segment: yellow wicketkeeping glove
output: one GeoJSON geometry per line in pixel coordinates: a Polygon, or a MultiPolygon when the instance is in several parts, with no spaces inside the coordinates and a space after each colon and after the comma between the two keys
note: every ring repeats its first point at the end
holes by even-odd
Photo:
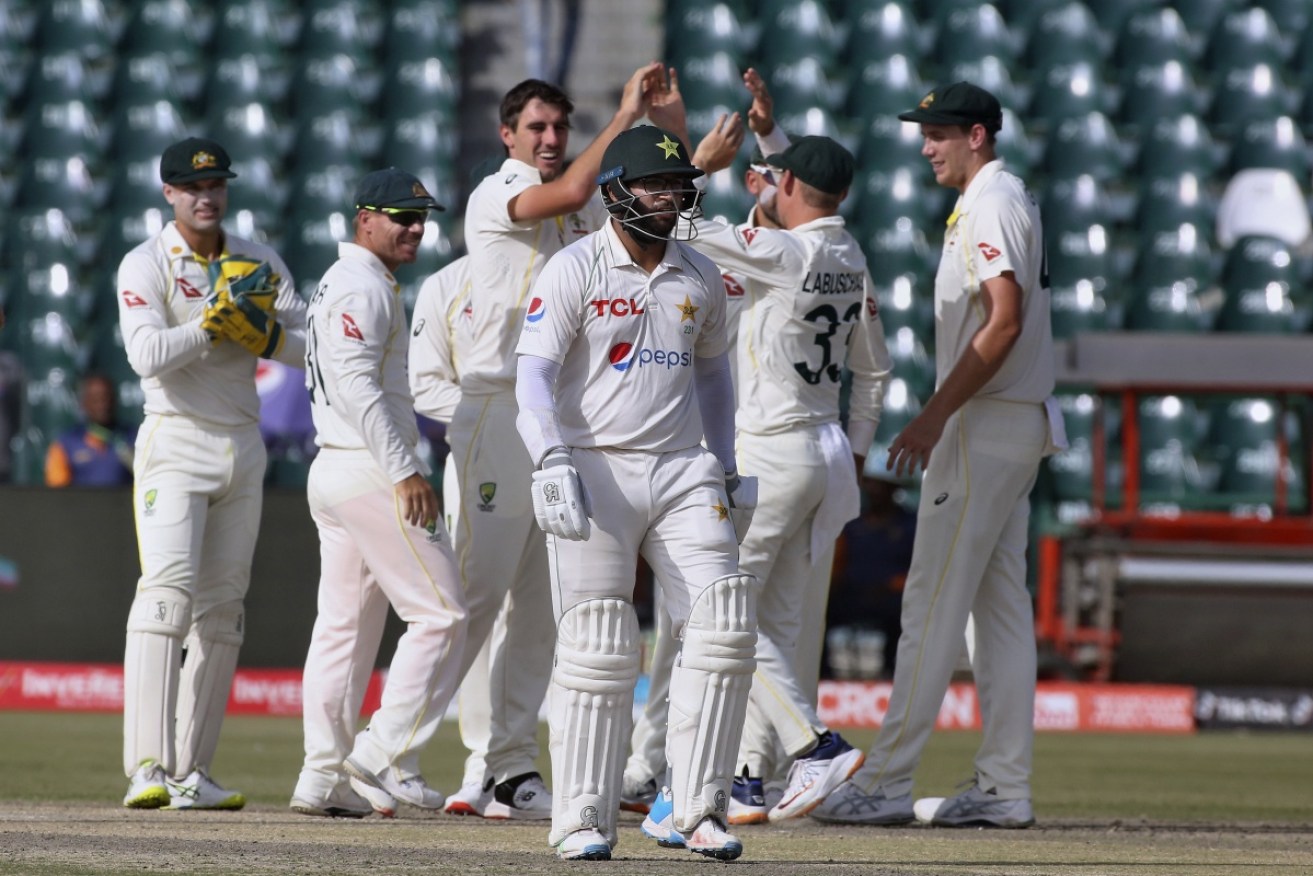
{"type": "Polygon", "coordinates": [[[276,308],[275,304],[280,277],[268,263],[241,256],[229,256],[210,265],[212,303],[208,305],[201,325],[211,335],[230,339],[260,358],[272,358],[281,348],[284,340],[282,326],[275,318],[276,308]]]}

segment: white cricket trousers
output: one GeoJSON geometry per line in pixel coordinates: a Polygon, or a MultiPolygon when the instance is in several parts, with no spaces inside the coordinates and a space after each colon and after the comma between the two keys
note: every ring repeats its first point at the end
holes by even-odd
{"type": "Polygon", "coordinates": [[[465,638],[465,616],[456,569],[445,526],[439,521],[433,534],[404,522],[392,484],[367,451],[322,449],[311,466],[308,483],[309,506],[319,532],[321,569],[316,620],[304,671],[303,706],[306,757],[298,792],[329,794],[345,777],[343,762],[349,754],[375,773],[403,763],[402,772],[414,772],[418,754],[433,735],[456,689],[465,638]],[[389,603],[406,625],[389,668],[380,706],[371,717],[361,745],[355,745],[355,730],[367,683],[373,670],[389,603]]]}
{"type": "MultiPolygon", "coordinates": [[[[199,628],[216,610],[237,618],[236,640],[240,640],[241,606],[249,586],[251,565],[261,518],[266,451],[256,424],[238,428],[219,427],[183,417],[152,414],[143,419],[135,446],[133,502],[141,570],[134,610],[138,611],[163,591],[166,600],[190,607],[190,621],[162,635],[190,642],[188,678],[203,679],[207,675],[197,663],[206,660],[211,650],[198,639],[199,628]]],[[[209,767],[216,747],[236,658],[232,653],[205,696],[178,696],[178,666],[166,667],[156,648],[128,658],[135,677],[125,677],[125,774],[130,775],[144,759],[155,759],[174,775],[184,776],[197,766],[209,767]],[[175,715],[175,702],[203,713],[188,742],[178,739],[175,759],[175,725],[191,726],[196,715],[175,715]]],[[[128,648],[146,648],[129,633],[128,648]]]]}
{"type": "Polygon", "coordinates": [[[490,396],[463,396],[446,434],[456,474],[458,503],[455,510],[454,548],[469,619],[459,702],[462,740],[471,753],[466,763],[464,782],[482,782],[487,770],[499,782],[537,769],[539,712],[549,684],[556,638],[555,623],[548,623],[552,606],[545,539],[534,518],[530,490],[533,467],[514,422],[519,409],[512,391],[490,396]]]}
{"type": "Polygon", "coordinates": [[[933,728],[951,677],[961,655],[968,615],[974,615],[975,642],[973,670],[981,707],[983,738],[974,763],[980,788],[995,791],[1001,799],[1029,798],[1032,757],[1036,648],[1031,597],[1026,584],[1025,552],[1028,540],[1029,497],[1048,436],[1044,406],[974,399],[950,418],[923,477],[912,561],[903,597],[902,624],[893,688],[886,717],[865,763],[852,780],[868,792],[881,788],[888,797],[909,794],[921,752],[933,728]]]}
{"type": "Polygon", "coordinates": [[[740,764],[753,776],[769,779],[787,772],[793,756],[808,750],[825,727],[815,712],[820,657],[834,548],[833,540],[827,540],[820,556],[812,556],[812,525],[834,475],[856,480],[852,457],[832,463],[847,466],[843,472],[832,472],[823,455],[819,430],[809,428],[767,436],[740,433],[735,447],[740,473],[758,477],[758,506],[740,550],[740,571],[759,580],[757,664],[740,752],[740,764]]]}

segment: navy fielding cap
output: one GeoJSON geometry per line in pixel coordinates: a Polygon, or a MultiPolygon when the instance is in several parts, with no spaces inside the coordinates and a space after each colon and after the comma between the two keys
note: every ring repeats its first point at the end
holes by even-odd
{"type": "Polygon", "coordinates": [[[1002,128],[1001,106],[997,98],[990,92],[969,82],[960,81],[932,90],[922,99],[916,109],[899,114],[898,119],[906,121],[931,124],[964,125],[982,124],[993,134],[1002,128]]]}
{"type": "Polygon", "coordinates": [[[357,209],[446,210],[428,192],[421,181],[412,174],[394,167],[370,172],[361,179],[356,190],[354,204],[357,209]]]}

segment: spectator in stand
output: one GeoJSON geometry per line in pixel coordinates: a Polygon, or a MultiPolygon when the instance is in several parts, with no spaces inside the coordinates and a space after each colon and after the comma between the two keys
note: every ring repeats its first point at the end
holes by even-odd
{"type": "Polygon", "coordinates": [[[133,445],[136,430],[120,428],[117,423],[115,390],[110,380],[103,375],[91,373],[81,381],[80,398],[83,423],[64,432],[48,448],[45,466],[45,480],[48,487],[88,486],[103,487],[128,485],[132,483],[133,445]]]}

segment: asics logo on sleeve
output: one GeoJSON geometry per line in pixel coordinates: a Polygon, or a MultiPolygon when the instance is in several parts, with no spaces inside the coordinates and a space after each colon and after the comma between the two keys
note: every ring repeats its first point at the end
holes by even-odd
{"type": "Polygon", "coordinates": [[[673,350],[655,350],[647,348],[634,348],[630,343],[622,342],[611,348],[608,358],[611,365],[616,371],[625,372],[635,363],[640,367],[651,365],[658,365],[667,369],[689,367],[692,363],[692,352],[673,350]]]}
{"type": "Polygon", "coordinates": [[[545,302],[540,298],[535,297],[531,300],[527,310],[525,320],[530,323],[535,323],[541,320],[545,316],[546,308],[545,302]]]}

